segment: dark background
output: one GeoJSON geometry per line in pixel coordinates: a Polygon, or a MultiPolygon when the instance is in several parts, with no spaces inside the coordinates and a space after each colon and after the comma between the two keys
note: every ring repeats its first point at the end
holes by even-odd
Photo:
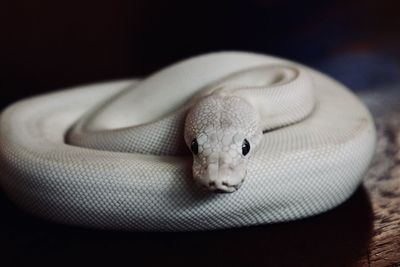
{"type": "Polygon", "coordinates": [[[355,89],[367,87],[371,84],[397,81],[399,76],[398,60],[400,56],[399,39],[400,20],[398,14],[400,1],[354,1],[280,1],[276,0],[220,1],[166,1],[90,0],[86,1],[18,0],[2,0],[0,6],[0,44],[1,106],[25,96],[84,83],[146,75],[177,60],[205,52],[223,50],[242,50],[272,54],[299,61],[327,72],[355,89]]]}
{"type": "MultiPolygon", "coordinates": [[[[0,6],[0,108],[24,97],[80,84],[131,77],[144,76],[175,61],[200,53],[223,50],[242,50],[272,54],[302,62],[328,73],[358,92],[367,89],[376,90],[400,82],[399,58],[400,1],[264,1],[260,0],[238,1],[136,1],[120,0],[106,1],[2,0],[0,6]]],[[[151,265],[205,265],[292,266],[343,266],[356,260],[364,250],[370,236],[372,220],[371,204],[362,186],[351,199],[339,208],[322,215],[292,223],[216,232],[165,234],[103,232],[50,224],[23,213],[0,194],[1,260],[4,266],[67,265],[78,265],[82,261],[89,264],[114,264],[125,260],[131,265],[145,266],[139,260],[151,265]]]]}

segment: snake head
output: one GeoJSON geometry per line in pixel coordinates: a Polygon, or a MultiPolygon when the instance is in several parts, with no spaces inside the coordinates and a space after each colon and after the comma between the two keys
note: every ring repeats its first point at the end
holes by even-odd
{"type": "Polygon", "coordinates": [[[239,189],[245,179],[247,172],[247,164],[249,159],[255,150],[261,138],[262,134],[259,124],[259,116],[255,109],[247,102],[238,96],[213,94],[200,99],[188,112],[185,123],[185,141],[193,155],[193,165],[192,170],[194,180],[203,187],[214,192],[233,192],[239,189]]]}

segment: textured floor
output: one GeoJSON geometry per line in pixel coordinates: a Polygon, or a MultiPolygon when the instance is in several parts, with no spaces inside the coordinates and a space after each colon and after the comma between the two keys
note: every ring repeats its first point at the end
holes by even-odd
{"type": "Polygon", "coordinates": [[[372,204],[374,218],[373,223],[373,230],[367,253],[361,261],[366,266],[400,266],[400,96],[400,89],[394,88],[388,92],[386,97],[377,100],[378,93],[372,94],[366,99],[375,115],[379,139],[378,139],[376,155],[366,176],[364,184],[369,194],[370,200],[372,204]],[[374,100],[379,103],[373,103],[374,100]]]}

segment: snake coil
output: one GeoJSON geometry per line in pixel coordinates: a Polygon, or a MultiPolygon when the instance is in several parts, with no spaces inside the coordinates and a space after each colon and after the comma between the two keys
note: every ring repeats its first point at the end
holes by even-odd
{"type": "Polygon", "coordinates": [[[108,229],[167,231],[209,230],[288,221],[314,215],[331,209],[346,200],[357,188],[374,152],[375,144],[375,128],[368,110],[353,94],[342,85],[315,70],[293,62],[265,55],[240,52],[221,52],[191,58],[168,67],[143,80],[118,81],[84,86],[22,100],[5,109],[0,119],[0,143],[1,185],[9,197],[21,207],[38,216],[61,223],[108,229]],[[207,144],[212,138],[220,147],[219,154],[230,155],[218,158],[218,162],[228,162],[233,170],[234,160],[244,163],[246,180],[238,191],[230,194],[214,194],[204,190],[195,184],[192,178],[208,186],[225,186],[218,180],[210,182],[212,176],[236,177],[243,169],[228,173],[229,169],[211,172],[215,150],[207,144]],[[200,119],[209,111],[196,107],[212,93],[231,99],[232,104],[223,104],[227,122],[221,119],[200,119]],[[239,129],[241,134],[223,131],[231,135],[226,140],[215,131],[215,137],[210,131],[215,120],[226,129],[239,129]],[[235,110],[241,100],[254,111],[235,110]],[[192,149],[193,158],[189,149],[195,137],[198,153],[192,149]],[[247,123],[254,120],[257,124],[247,123]]]}

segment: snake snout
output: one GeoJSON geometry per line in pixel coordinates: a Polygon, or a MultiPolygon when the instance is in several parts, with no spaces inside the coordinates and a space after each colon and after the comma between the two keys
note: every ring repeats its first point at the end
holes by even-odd
{"type": "Polygon", "coordinates": [[[242,184],[244,180],[244,177],[242,181],[236,184],[230,184],[229,181],[222,181],[221,183],[209,182],[209,186],[208,188],[212,191],[216,192],[217,193],[229,193],[234,192],[238,190],[242,184]]]}
{"type": "Polygon", "coordinates": [[[234,192],[238,190],[242,184],[246,175],[246,168],[245,164],[241,164],[234,166],[230,164],[224,164],[220,165],[217,163],[212,163],[207,166],[199,175],[196,180],[204,187],[209,190],[214,192],[221,193],[234,192]]]}

